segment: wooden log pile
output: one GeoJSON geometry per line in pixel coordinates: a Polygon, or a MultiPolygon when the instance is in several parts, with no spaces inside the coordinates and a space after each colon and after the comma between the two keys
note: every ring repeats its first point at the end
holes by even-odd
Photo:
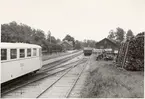
{"type": "Polygon", "coordinates": [[[120,66],[128,70],[143,70],[144,68],[144,36],[145,32],[141,32],[143,33],[140,33],[136,36],[127,41],[122,43],[121,45],[120,52],[119,51],[118,55],[116,62],[118,63],[118,66],[120,66]],[[125,56],[125,54],[126,50],[127,52],[125,56]],[[126,44],[129,43],[128,45],[126,44]],[[123,63],[124,61],[124,65],[123,63]]]}
{"type": "Polygon", "coordinates": [[[136,37],[130,40],[128,50],[127,57],[125,65],[125,68],[128,70],[143,70],[144,68],[144,31],[143,33],[139,33],[136,37]]]}
{"type": "Polygon", "coordinates": [[[125,57],[125,52],[127,47],[127,43],[126,42],[122,42],[120,48],[119,52],[117,56],[117,60],[116,58],[117,65],[118,67],[122,67],[123,63],[124,55],[125,57]]]}

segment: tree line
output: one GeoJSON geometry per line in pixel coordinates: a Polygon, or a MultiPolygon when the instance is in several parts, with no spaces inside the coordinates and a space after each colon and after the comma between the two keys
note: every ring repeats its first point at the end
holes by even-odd
{"type": "Polygon", "coordinates": [[[109,31],[109,34],[107,38],[113,41],[118,45],[120,45],[122,41],[123,41],[132,37],[134,37],[134,35],[131,29],[129,29],[126,33],[123,29],[119,27],[115,29],[117,30],[116,31],[112,30],[109,31]]]}
{"type": "MultiPolygon", "coordinates": [[[[52,52],[54,50],[62,51],[63,50],[63,46],[60,45],[60,41],[61,42],[65,40],[70,41],[72,41],[74,50],[75,49],[82,49],[84,47],[90,47],[95,48],[96,41],[94,40],[89,40],[85,39],[84,41],[75,40],[75,38],[68,34],[62,40],[62,41],[58,38],[57,39],[53,36],[49,35],[52,33],[50,31],[46,34],[43,30],[39,29],[35,29],[25,24],[19,23],[21,24],[19,24],[14,21],[7,24],[2,24],[1,27],[1,42],[21,42],[25,43],[36,44],[41,46],[43,50],[46,50],[48,52],[52,52]]],[[[132,37],[134,36],[133,32],[129,29],[126,34],[126,32],[121,28],[120,27],[116,28],[116,31],[112,30],[109,31],[109,34],[108,37],[106,37],[115,42],[119,45],[122,41],[130,37],[132,37]]]]}
{"type": "Polygon", "coordinates": [[[13,43],[20,42],[34,44],[40,45],[42,48],[42,50],[46,50],[46,51],[51,53],[54,50],[62,51],[63,50],[63,46],[60,45],[60,41],[61,42],[65,40],[72,41],[73,43],[73,48],[76,49],[80,49],[84,47],[85,45],[85,47],[89,46],[91,47],[95,47],[95,41],[91,40],[86,40],[83,42],[84,41],[74,40],[76,39],[68,34],[66,35],[62,41],[58,38],[57,39],[53,36],[51,36],[51,32],[49,31],[50,32],[46,34],[43,30],[39,29],[35,29],[25,24],[19,23],[21,24],[19,24],[14,21],[12,22],[11,22],[7,24],[2,24],[1,27],[1,42],[11,42],[13,43]]]}
{"type": "Polygon", "coordinates": [[[23,24],[22,23],[18,24],[14,21],[12,22],[11,22],[8,24],[2,24],[1,27],[1,42],[11,42],[13,43],[20,42],[34,44],[40,45],[41,46],[43,50],[47,50],[48,52],[52,52],[52,50],[56,50],[57,49],[59,51],[63,50],[62,49],[62,47],[56,43],[60,41],[60,40],[55,38],[54,36],[51,36],[51,41],[52,43],[49,42],[50,38],[48,35],[45,35],[44,31],[40,29],[35,29],[30,27],[30,26],[23,24]]]}

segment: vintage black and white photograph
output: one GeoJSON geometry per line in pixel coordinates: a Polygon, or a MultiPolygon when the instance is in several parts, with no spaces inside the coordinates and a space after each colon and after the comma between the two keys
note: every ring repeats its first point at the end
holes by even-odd
{"type": "Polygon", "coordinates": [[[1,74],[1,98],[5,99],[10,98],[144,98],[144,46],[145,24],[145,0],[0,0],[0,13],[1,11],[0,19],[1,27],[0,34],[1,38],[0,47],[1,62],[0,66],[1,74]]]}

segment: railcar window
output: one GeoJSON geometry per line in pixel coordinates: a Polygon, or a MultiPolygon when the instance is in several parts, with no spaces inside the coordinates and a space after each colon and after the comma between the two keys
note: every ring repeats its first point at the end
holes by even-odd
{"type": "Polygon", "coordinates": [[[25,56],[25,49],[20,49],[20,58],[24,58],[25,56]]]}
{"type": "Polygon", "coordinates": [[[7,60],[7,49],[1,49],[1,60],[7,60]]]}
{"type": "Polygon", "coordinates": [[[39,52],[39,56],[42,56],[42,51],[40,47],[39,52]]]}
{"type": "Polygon", "coordinates": [[[35,48],[33,48],[33,56],[36,56],[37,54],[37,49],[35,48]]]}
{"type": "Polygon", "coordinates": [[[17,57],[17,50],[15,49],[10,49],[10,58],[12,59],[16,59],[17,57]]]}
{"type": "Polygon", "coordinates": [[[31,49],[27,49],[27,57],[31,57],[31,49]]]}

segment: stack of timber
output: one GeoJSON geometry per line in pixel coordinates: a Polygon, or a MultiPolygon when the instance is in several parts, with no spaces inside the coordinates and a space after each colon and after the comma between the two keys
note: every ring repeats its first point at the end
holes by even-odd
{"type": "Polygon", "coordinates": [[[116,66],[120,66],[126,69],[127,70],[133,70],[131,71],[139,70],[143,70],[144,68],[144,36],[145,32],[141,32],[143,33],[140,33],[134,37],[131,38],[131,39],[124,42],[122,42],[119,53],[118,54],[117,60],[116,61],[118,65],[116,66]]]}
{"type": "Polygon", "coordinates": [[[127,42],[123,41],[120,46],[119,53],[118,51],[117,60],[116,58],[117,65],[118,67],[122,67],[125,54],[125,53],[127,46],[127,42]]]}
{"type": "Polygon", "coordinates": [[[144,68],[144,32],[142,33],[140,33],[134,38],[129,41],[129,45],[127,55],[125,66],[126,69],[129,70],[143,70],[144,68]]]}

